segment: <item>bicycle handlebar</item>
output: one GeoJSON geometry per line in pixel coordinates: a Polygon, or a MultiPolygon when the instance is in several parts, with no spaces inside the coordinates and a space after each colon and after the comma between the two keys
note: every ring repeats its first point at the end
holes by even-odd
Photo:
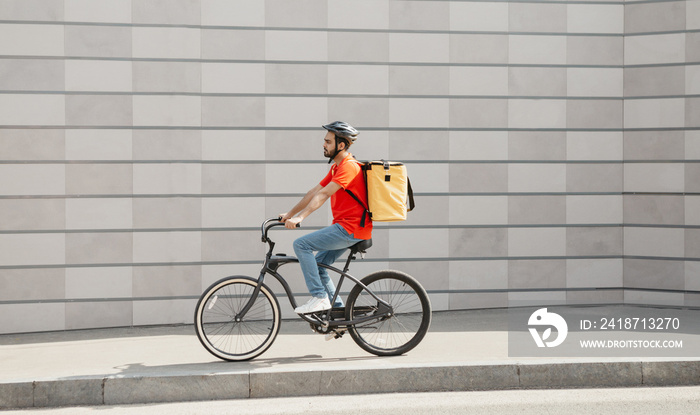
{"type": "MultiPolygon", "coordinates": [[[[269,242],[267,235],[269,230],[274,227],[278,226],[282,226],[286,225],[282,222],[280,222],[281,216],[276,218],[271,218],[264,221],[261,226],[262,242],[269,242]]],[[[297,224],[296,227],[299,228],[301,224],[297,224]]]]}

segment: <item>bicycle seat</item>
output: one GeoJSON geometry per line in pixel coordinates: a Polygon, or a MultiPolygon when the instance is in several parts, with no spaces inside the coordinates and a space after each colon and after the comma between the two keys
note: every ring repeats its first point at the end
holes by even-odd
{"type": "Polygon", "coordinates": [[[351,251],[352,254],[361,253],[366,253],[367,249],[369,249],[372,245],[372,239],[368,239],[362,241],[355,244],[350,247],[351,251]]]}

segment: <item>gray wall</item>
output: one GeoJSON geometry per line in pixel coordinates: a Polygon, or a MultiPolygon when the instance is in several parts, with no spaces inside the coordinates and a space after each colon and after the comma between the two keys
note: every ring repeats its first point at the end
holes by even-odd
{"type": "MultiPolygon", "coordinates": [[[[257,275],[264,250],[257,225],[289,207],[328,170],[321,153],[322,123],[342,118],[363,131],[353,152],[361,158],[406,160],[419,205],[406,223],[377,226],[369,258],[352,269],[359,275],[386,267],[408,270],[428,288],[436,310],[507,306],[519,300],[567,304],[628,303],[700,306],[700,1],[591,2],[334,0],[1,0],[0,5],[0,313],[0,332],[11,332],[190,322],[197,295],[212,282],[228,274],[257,275]]],[[[299,234],[329,223],[328,207],[304,221],[304,230],[275,232],[283,252],[299,234]]],[[[296,292],[306,292],[298,269],[287,270],[296,292]]]]}
{"type": "Polygon", "coordinates": [[[700,49],[700,1],[693,0],[684,2],[644,3],[637,4],[628,2],[625,9],[624,138],[624,270],[625,302],[700,306],[700,192],[700,49]]]}

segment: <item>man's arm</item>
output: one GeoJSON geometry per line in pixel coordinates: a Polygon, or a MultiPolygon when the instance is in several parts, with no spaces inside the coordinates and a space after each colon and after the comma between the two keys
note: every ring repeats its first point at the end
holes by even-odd
{"type": "Polygon", "coordinates": [[[319,184],[307,192],[305,196],[288,212],[280,215],[281,217],[281,221],[284,222],[288,219],[293,217],[305,207],[306,207],[315,194],[324,188],[319,184]]]}
{"type": "Polygon", "coordinates": [[[288,229],[293,229],[307,217],[312,213],[323,205],[327,199],[331,197],[336,192],[341,189],[341,186],[334,182],[330,182],[327,186],[323,187],[318,185],[311,189],[291,211],[282,216],[282,221],[288,229]]]}

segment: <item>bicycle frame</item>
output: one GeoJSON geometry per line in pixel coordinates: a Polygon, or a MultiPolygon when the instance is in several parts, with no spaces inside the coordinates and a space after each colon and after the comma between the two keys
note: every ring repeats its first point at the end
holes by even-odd
{"type": "MultiPolygon", "coordinates": [[[[284,255],[273,255],[275,244],[267,235],[271,228],[285,225],[276,219],[268,219],[261,225],[262,241],[268,244],[269,248],[255,288],[247,304],[236,317],[236,321],[240,321],[252,307],[255,300],[258,296],[266,274],[273,276],[282,286],[292,306],[296,309],[297,303],[290,287],[282,275],[277,272],[280,266],[290,263],[299,263],[298,258],[284,255]]],[[[348,273],[350,263],[356,257],[350,252],[343,270],[324,264],[318,265],[341,276],[330,304],[333,304],[337,298],[346,277],[361,287],[380,304],[377,313],[370,316],[352,320],[329,320],[330,312],[326,313],[326,320],[321,320],[313,314],[299,316],[309,323],[317,324],[319,323],[326,327],[351,326],[393,315],[393,307],[374,293],[357,278],[348,273]]]]}

